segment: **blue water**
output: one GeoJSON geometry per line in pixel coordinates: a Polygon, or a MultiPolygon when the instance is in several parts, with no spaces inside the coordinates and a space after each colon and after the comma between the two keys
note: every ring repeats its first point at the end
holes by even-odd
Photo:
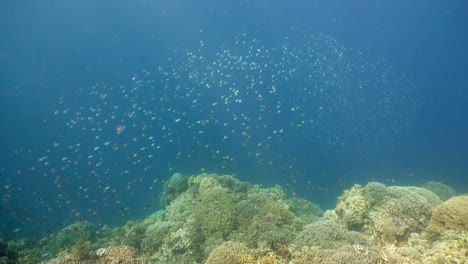
{"type": "Polygon", "coordinates": [[[119,225],[130,219],[146,216],[158,209],[164,181],[174,173],[194,174],[208,172],[234,174],[243,180],[268,186],[279,184],[290,194],[309,199],[326,209],[332,207],[344,188],[374,180],[390,185],[421,185],[428,181],[440,181],[462,192],[467,192],[468,158],[468,31],[468,2],[462,1],[143,1],[32,1],[26,2],[4,1],[0,4],[1,170],[0,182],[2,199],[0,215],[1,235],[6,238],[29,235],[41,237],[79,220],[87,220],[98,224],[119,225]]]}

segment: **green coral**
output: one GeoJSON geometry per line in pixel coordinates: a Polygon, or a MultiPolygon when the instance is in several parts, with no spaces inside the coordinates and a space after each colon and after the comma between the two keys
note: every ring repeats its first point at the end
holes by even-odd
{"type": "MultiPolygon", "coordinates": [[[[142,220],[133,220],[129,221],[119,230],[117,230],[117,237],[114,239],[118,240],[113,242],[115,243],[111,243],[114,247],[116,242],[130,246],[135,248],[141,251],[141,245],[142,241],[146,238],[146,230],[151,226],[163,219],[164,215],[164,211],[157,211],[148,217],[142,220]]],[[[103,243],[99,247],[106,247],[111,245],[103,243]]],[[[113,235],[107,232],[109,236],[113,237],[113,235]]]]}
{"type": "Polygon", "coordinates": [[[152,255],[160,249],[164,243],[166,238],[175,227],[175,224],[167,221],[158,221],[150,225],[146,228],[141,244],[142,252],[150,256],[152,255]]]}
{"type": "Polygon", "coordinates": [[[288,244],[303,226],[303,222],[288,209],[285,201],[273,199],[273,197],[283,197],[282,191],[275,186],[274,188],[252,193],[239,203],[239,231],[232,238],[243,242],[247,245],[255,247],[263,244],[273,248],[280,244],[288,244]]]}
{"type": "Polygon", "coordinates": [[[323,216],[323,212],[319,206],[307,200],[299,198],[291,198],[286,201],[290,211],[297,216],[302,220],[304,224],[309,224],[316,221],[321,217],[323,216]]]}
{"type": "Polygon", "coordinates": [[[0,263],[11,264],[19,263],[18,262],[19,254],[18,250],[12,248],[7,242],[1,241],[0,242],[0,263]]]}
{"type": "Polygon", "coordinates": [[[162,206],[164,207],[168,205],[180,195],[185,192],[188,188],[188,177],[183,175],[180,173],[174,173],[170,178],[165,184],[164,189],[164,194],[161,200],[162,202],[162,206]]]}
{"type": "MultiPolygon", "coordinates": [[[[199,261],[206,258],[211,251],[227,240],[241,242],[254,247],[264,246],[273,249],[280,245],[289,243],[303,226],[303,222],[289,210],[289,206],[282,188],[278,186],[267,189],[245,183],[231,176],[219,176],[212,174],[203,174],[201,175],[187,177],[188,186],[185,192],[180,194],[165,208],[164,218],[147,227],[143,238],[142,247],[144,253],[151,256],[152,260],[171,263],[199,261]]],[[[295,201],[293,203],[304,212],[321,211],[310,203],[295,201]]]]}
{"type": "Polygon", "coordinates": [[[72,246],[80,240],[85,241],[89,241],[94,243],[96,240],[96,231],[94,225],[89,222],[85,221],[80,221],[65,227],[57,233],[53,240],[52,240],[46,245],[48,246],[47,251],[50,252],[58,252],[64,249],[70,250],[72,246]]]}
{"type": "Polygon", "coordinates": [[[195,208],[194,215],[195,219],[200,225],[204,235],[207,240],[213,240],[224,239],[237,228],[237,208],[233,197],[227,189],[216,185],[206,189],[202,189],[203,183],[200,186],[200,201],[195,208]]]}
{"type": "Polygon", "coordinates": [[[442,201],[446,201],[452,197],[457,195],[455,190],[448,186],[444,184],[439,182],[430,181],[425,184],[422,187],[431,191],[437,195],[442,201]]]}

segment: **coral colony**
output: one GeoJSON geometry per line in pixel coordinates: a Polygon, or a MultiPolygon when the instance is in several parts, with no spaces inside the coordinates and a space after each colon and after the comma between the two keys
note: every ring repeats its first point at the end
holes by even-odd
{"type": "Polygon", "coordinates": [[[130,221],[123,226],[105,226],[98,228],[89,222],[78,222],[64,228],[48,240],[37,242],[30,239],[19,239],[1,243],[1,263],[40,263],[49,264],[82,263],[110,263],[114,264],[137,263],[205,263],[209,264],[230,263],[248,264],[263,263],[467,263],[468,255],[468,196],[459,196],[449,187],[440,183],[431,182],[422,187],[387,186],[377,182],[370,182],[366,186],[356,185],[339,196],[335,209],[324,212],[318,206],[307,200],[288,196],[280,186],[266,188],[241,181],[230,175],[205,174],[188,176],[176,173],[165,184],[164,195],[161,200],[164,208],[143,219],[130,221]]]}

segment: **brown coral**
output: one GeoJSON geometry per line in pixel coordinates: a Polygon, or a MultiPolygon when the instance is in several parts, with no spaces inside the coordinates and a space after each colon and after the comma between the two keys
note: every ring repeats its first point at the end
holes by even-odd
{"type": "Polygon", "coordinates": [[[248,249],[242,243],[232,242],[225,242],[212,251],[209,256],[205,263],[208,264],[229,263],[233,264],[237,264],[252,263],[253,259],[249,253],[248,249]]]}
{"type": "Polygon", "coordinates": [[[142,260],[137,258],[138,252],[135,248],[128,246],[118,246],[116,247],[112,247],[106,248],[106,254],[104,254],[100,257],[99,261],[102,261],[103,263],[110,264],[120,264],[139,263],[143,264],[145,262],[142,260]]]}
{"type": "Polygon", "coordinates": [[[436,207],[432,212],[432,217],[428,226],[428,230],[436,234],[441,234],[443,231],[452,230],[458,233],[467,232],[468,230],[468,196],[460,196],[458,197],[454,197],[448,200],[442,204],[436,207]]]}
{"type": "Polygon", "coordinates": [[[71,256],[71,260],[77,262],[85,260],[89,258],[89,250],[87,246],[83,240],[78,240],[72,247],[71,256]]]}

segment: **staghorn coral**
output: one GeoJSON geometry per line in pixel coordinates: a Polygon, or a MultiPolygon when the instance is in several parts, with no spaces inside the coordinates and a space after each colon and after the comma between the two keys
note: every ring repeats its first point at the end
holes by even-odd
{"type": "Polygon", "coordinates": [[[461,196],[457,197],[454,197],[441,204],[435,208],[432,212],[432,216],[430,222],[428,226],[428,230],[434,234],[439,235],[445,231],[452,230],[458,233],[468,232],[468,196],[461,196]]]}

